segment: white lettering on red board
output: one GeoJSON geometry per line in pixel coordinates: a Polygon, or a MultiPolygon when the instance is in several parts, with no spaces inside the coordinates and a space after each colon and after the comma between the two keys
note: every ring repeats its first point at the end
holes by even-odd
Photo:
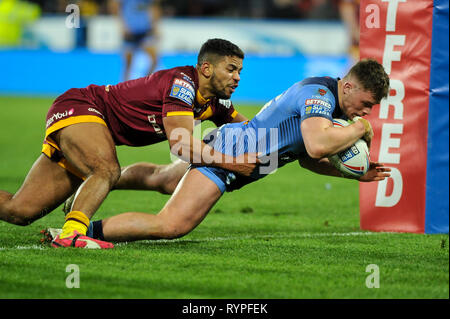
{"type": "MultiPolygon", "coordinates": [[[[400,153],[396,152],[400,147],[403,130],[403,123],[383,123],[382,130],[379,154],[379,162],[387,164],[400,164],[400,153]],[[394,134],[398,137],[393,136],[394,134]]],[[[398,168],[391,167],[391,177],[384,180],[378,183],[375,206],[380,207],[393,207],[399,202],[402,196],[403,188],[403,180],[401,172],[398,168]],[[388,193],[388,183],[390,179],[393,183],[392,191],[388,193]]],[[[405,90],[403,82],[397,79],[390,79],[390,93],[388,97],[383,99],[380,104],[380,109],[379,118],[387,120],[390,119],[399,120],[403,120],[403,100],[405,96],[405,90]],[[392,105],[394,112],[389,112],[392,105]],[[394,95],[390,94],[395,91],[394,95]]],[[[394,66],[401,61],[401,49],[405,45],[406,35],[396,34],[386,34],[382,65],[389,76],[394,66]]],[[[381,0],[388,3],[386,25],[386,32],[395,32],[396,28],[396,24],[397,10],[400,2],[406,2],[406,0],[381,0]]]]}

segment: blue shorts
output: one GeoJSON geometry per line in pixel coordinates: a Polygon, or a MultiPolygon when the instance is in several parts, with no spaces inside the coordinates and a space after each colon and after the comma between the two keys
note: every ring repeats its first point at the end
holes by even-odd
{"type": "Polygon", "coordinates": [[[237,174],[227,170],[215,167],[197,166],[193,164],[190,166],[191,170],[195,168],[216,184],[223,195],[224,191],[230,192],[234,190],[239,189],[244,186],[255,181],[255,179],[237,174]]]}
{"type": "Polygon", "coordinates": [[[132,33],[125,36],[123,45],[125,50],[135,50],[139,48],[142,48],[154,46],[156,42],[156,37],[151,34],[147,32],[142,32],[144,33],[132,33]]]}
{"type": "MultiPolygon", "coordinates": [[[[221,168],[191,164],[189,168],[193,169],[195,168],[216,184],[220,190],[222,194],[226,191],[230,192],[234,190],[239,189],[244,186],[257,180],[257,178],[248,177],[241,175],[235,173],[221,168]]],[[[207,135],[203,140],[206,144],[221,152],[225,152],[221,147],[221,141],[217,138],[219,130],[223,127],[216,129],[207,135]]],[[[239,126],[236,123],[232,126],[239,126]]],[[[235,153],[234,156],[239,155],[235,153]]],[[[229,123],[227,126],[231,126],[229,123]]]]}

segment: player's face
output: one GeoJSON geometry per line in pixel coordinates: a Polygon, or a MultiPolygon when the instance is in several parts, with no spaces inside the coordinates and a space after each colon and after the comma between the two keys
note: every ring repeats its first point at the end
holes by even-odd
{"type": "Polygon", "coordinates": [[[243,60],[237,57],[233,56],[226,56],[215,64],[214,67],[210,82],[214,95],[221,99],[229,99],[234,92],[237,87],[240,80],[240,74],[242,70],[243,66],[243,60]]]}
{"type": "Polygon", "coordinates": [[[347,117],[351,119],[356,116],[360,116],[360,117],[368,115],[371,113],[372,107],[375,103],[372,93],[369,91],[365,90],[360,86],[355,84],[347,86],[346,88],[344,83],[344,93],[342,101],[342,106],[343,110],[347,117]]]}

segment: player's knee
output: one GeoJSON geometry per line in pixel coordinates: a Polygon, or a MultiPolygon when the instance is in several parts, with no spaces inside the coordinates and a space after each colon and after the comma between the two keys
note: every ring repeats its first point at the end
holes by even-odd
{"type": "Polygon", "coordinates": [[[184,174],[184,172],[178,168],[172,168],[167,165],[159,165],[155,171],[155,175],[157,180],[158,191],[163,194],[167,194],[172,195],[175,190],[177,186],[184,174]]]}
{"type": "Polygon", "coordinates": [[[121,169],[119,165],[115,165],[115,167],[111,169],[110,174],[110,181],[112,186],[116,184],[120,178],[121,174],[121,169]]]}
{"type": "Polygon", "coordinates": [[[8,221],[12,224],[14,224],[18,226],[27,226],[32,224],[36,219],[28,216],[11,216],[11,219],[8,221]]]}
{"type": "Polygon", "coordinates": [[[149,189],[154,189],[163,194],[172,194],[174,190],[171,184],[170,173],[167,169],[167,165],[156,165],[152,164],[154,165],[152,173],[147,175],[147,179],[146,184],[149,189]]]}
{"type": "Polygon", "coordinates": [[[6,221],[9,223],[19,226],[27,226],[31,224],[36,220],[45,215],[45,213],[33,210],[28,207],[11,207],[8,211],[8,213],[6,217],[6,221]]]}
{"type": "Polygon", "coordinates": [[[194,227],[189,227],[188,225],[176,224],[172,223],[172,224],[165,225],[163,231],[163,238],[166,239],[175,239],[180,238],[184,236],[190,232],[193,228],[194,227]]]}
{"type": "Polygon", "coordinates": [[[92,175],[102,176],[103,179],[111,185],[111,188],[116,184],[119,179],[121,175],[121,170],[119,165],[115,163],[106,163],[102,165],[99,165],[97,168],[93,170],[92,175]]]}

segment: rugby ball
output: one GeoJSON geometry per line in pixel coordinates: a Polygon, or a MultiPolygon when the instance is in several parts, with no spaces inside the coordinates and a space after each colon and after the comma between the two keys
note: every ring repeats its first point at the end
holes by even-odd
{"type": "MultiPolygon", "coordinates": [[[[354,177],[361,177],[368,171],[369,167],[370,159],[369,152],[367,144],[363,139],[359,139],[356,143],[347,149],[340,152],[328,158],[332,165],[342,173],[347,176],[354,177]]],[[[334,127],[344,127],[350,124],[348,121],[341,119],[333,119],[333,123],[334,127]]]]}

